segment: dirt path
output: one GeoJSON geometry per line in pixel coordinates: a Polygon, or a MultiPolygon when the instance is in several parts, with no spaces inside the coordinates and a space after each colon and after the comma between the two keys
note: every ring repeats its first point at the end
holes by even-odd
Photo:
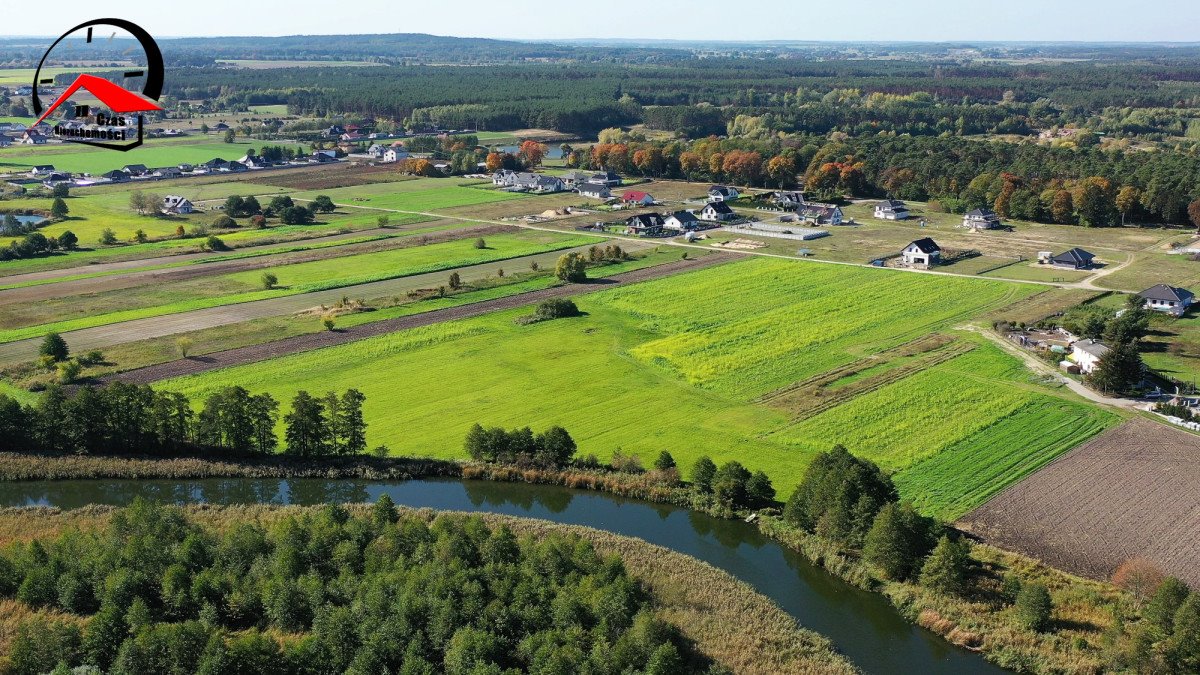
{"type": "Polygon", "coordinates": [[[280,266],[380,251],[486,235],[501,232],[517,231],[516,227],[495,225],[476,225],[420,235],[407,235],[393,232],[390,238],[345,245],[271,254],[212,262],[205,262],[164,269],[142,269],[100,277],[73,280],[0,290],[0,305],[38,301],[121,289],[280,266]]]}
{"type": "Polygon", "coordinates": [[[1085,385],[1064,375],[1051,365],[1046,363],[1027,351],[1020,348],[985,328],[971,325],[957,326],[961,329],[979,333],[1010,354],[1021,359],[1031,371],[1054,379],[1062,383],[1070,390],[1080,396],[1101,405],[1127,410],[1138,410],[1141,403],[1135,400],[1108,396],[1089,388],[1085,385]]]}
{"type": "Polygon", "coordinates": [[[159,364],[103,377],[100,382],[120,381],[138,384],[145,384],[169,378],[194,374],[225,367],[259,361],[279,356],[347,343],[389,333],[523,306],[550,298],[570,296],[653,279],[726,262],[736,258],[725,254],[716,253],[700,258],[685,259],[616,275],[587,284],[565,285],[392,319],[364,324],[333,332],[327,331],[296,336],[272,342],[159,364]]]}
{"type": "MultiPolygon", "coordinates": [[[[548,252],[504,260],[340,288],[227,305],[87,328],[63,333],[72,350],[77,353],[124,343],[226,325],[260,318],[292,314],[324,304],[332,305],[344,297],[370,299],[405,294],[409,291],[443,285],[451,271],[457,271],[464,282],[470,282],[494,275],[498,268],[525,269],[534,261],[544,268],[552,268],[559,256],[570,251],[586,252],[588,245],[548,252]]],[[[11,364],[36,359],[41,337],[0,344],[0,364],[11,364]]],[[[644,241],[628,249],[634,251],[651,246],[649,242],[644,241]]]]}

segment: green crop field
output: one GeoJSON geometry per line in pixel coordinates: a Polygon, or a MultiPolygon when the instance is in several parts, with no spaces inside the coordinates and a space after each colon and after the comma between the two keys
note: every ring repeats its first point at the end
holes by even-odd
{"type": "Polygon", "coordinates": [[[446,208],[468,206],[508,200],[523,199],[524,195],[495,190],[460,186],[450,179],[422,179],[406,181],[372,184],[341,188],[292,193],[294,199],[311,199],[320,194],[327,195],[338,204],[396,210],[426,212],[446,208]]]}
{"type": "Polygon", "coordinates": [[[24,171],[36,164],[52,164],[56,169],[76,173],[89,173],[97,175],[130,164],[144,164],[151,168],[177,165],[181,163],[202,163],[217,157],[233,161],[245,154],[247,149],[257,149],[261,142],[231,144],[204,138],[182,137],[178,139],[148,139],[143,146],[119,153],[101,148],[72,143],[35,146],[14,146],[0,150],[0,171],[24,171]]]}
{"type": "Polygon", "coordinates": [[[948,488],[938,485],[945,471],[932,462],[948,451],[960,459],[976,446],[995,447],[992,465],[1016,450],[1026,453],[1023,467],[1037,466],[1102,428],[1108,419],[1098,412],[1091,424],[1073,426],[1040,445],[1017,447],[1048,421],[1037,409],[1060,410],[1058,418],[1087,417],[1087,409],[1029,381],[1020,363],[981,341],[970,351],[796,423],[787,410],[753,402],[759,395],[956,323],[993,305],[1018,299],[1028,292],[1020,285],[756,259],[577,297],[585,316],[522,326],[513,321],[528,308],[457,321],[170,381],[161,386],[190,393],[195,401],[219,387],[237,383],[287,401],[301,388],[317,393],[354,386],[366,393],[370,443],[386,443],[395,453],[460,457],[462,437],[471,423],[566,427],[580,443],[581,452],[608,458],[617,449],[651,460],[660,450],[670,450],[686,469],[702,453],[769,472],[784,497],[793,489],[814,453],[840,442],[904,475],[905,494],[931,512],[950,513],[975,504],[1011,478],[983,469],[948,488]],[[878,306],[863,312],[863,297],[878,306]],[[403,373],[405,387],[395,387],[397,373],[403,373]]]}
{"type": "Polygon", "coordinates": [[[260,278],[265,271],[257,270],[205,277],[164,286],[152,285],[111,291],[84,296],[70,296],[27,305],[11,305],[0,308],[0,325],[12,327],[0,332],[0,343],[36,337],[51,331],[62,332],[225,305],[355,285],[589,244],[600,240],[590,237],[538,232],[488,237],[488,249],[475,249],[473,240],[469,239],[280,266],[269,270],[278,276],[279,288],[262,290],[260,278]],[[123,307],[117,311],[104,312],[108,307],[123,307]],[[54,321],[32,322],[52,317],[54,321]]]}

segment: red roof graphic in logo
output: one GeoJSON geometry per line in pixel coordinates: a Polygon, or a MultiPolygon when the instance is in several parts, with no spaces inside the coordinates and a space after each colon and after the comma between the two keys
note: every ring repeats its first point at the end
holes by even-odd
{"type": "Polygon", "coordinates": [[[40,123],[81,87],[88,91],[115,113],[128,113],[158,110],[163,109],[153,101],[130,91],[106,79],[88,74],[81,74],[68,89],[63,92],[35,123],[40,123]]]}

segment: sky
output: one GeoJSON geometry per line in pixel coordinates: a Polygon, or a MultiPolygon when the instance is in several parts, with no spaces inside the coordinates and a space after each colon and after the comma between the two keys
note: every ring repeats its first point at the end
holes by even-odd
{"type": "Polygon", "coordinates": [[[324,0],[213,0],[183,3],[172,0],[144,0],[120,3],[98,3],[93,0],[55,0],[53,11],[0,13],[0,35],[56,36],[82,21],[110,16],[132,20],[156,36],[272,35],[370,33],[426,33],[457,36],[547,40],[574,38],[669,38],[693,40],[1042,41],[1200,42],[1200,3],[1195,0],[1156,0],[1143,4],[1120,0],[773,0],[611,0],[587,3],[564,0],[445,0],[435,3],[377,0],[334,3],[324,0]]]}

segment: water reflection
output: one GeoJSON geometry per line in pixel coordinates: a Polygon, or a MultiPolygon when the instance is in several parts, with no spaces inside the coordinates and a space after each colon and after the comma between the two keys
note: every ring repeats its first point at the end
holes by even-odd
{"type": "Polygon", "coordinates": [[[746,582],[771,599],[805,626],[828,637],[863,670],[872,673],[1000,673],[1004,671],[908,623],[880,596],[849,586],[763,535],[756,527],[734,520],[722,520],[685,509],[552,486],[469,481],[435,480],[383,483],[349,480],[210,479],[191,481],[57,481],[0,483],[0,506],[49,505],[71,509],[91,503],[126,505],[138,496],[171,503],[208,502],[218,504],[309,504],[374,501],[386,493],[399,505],[452,510],[485,511],[541,518],[602,529],[642,539],[698,558],[746,582]]]}

